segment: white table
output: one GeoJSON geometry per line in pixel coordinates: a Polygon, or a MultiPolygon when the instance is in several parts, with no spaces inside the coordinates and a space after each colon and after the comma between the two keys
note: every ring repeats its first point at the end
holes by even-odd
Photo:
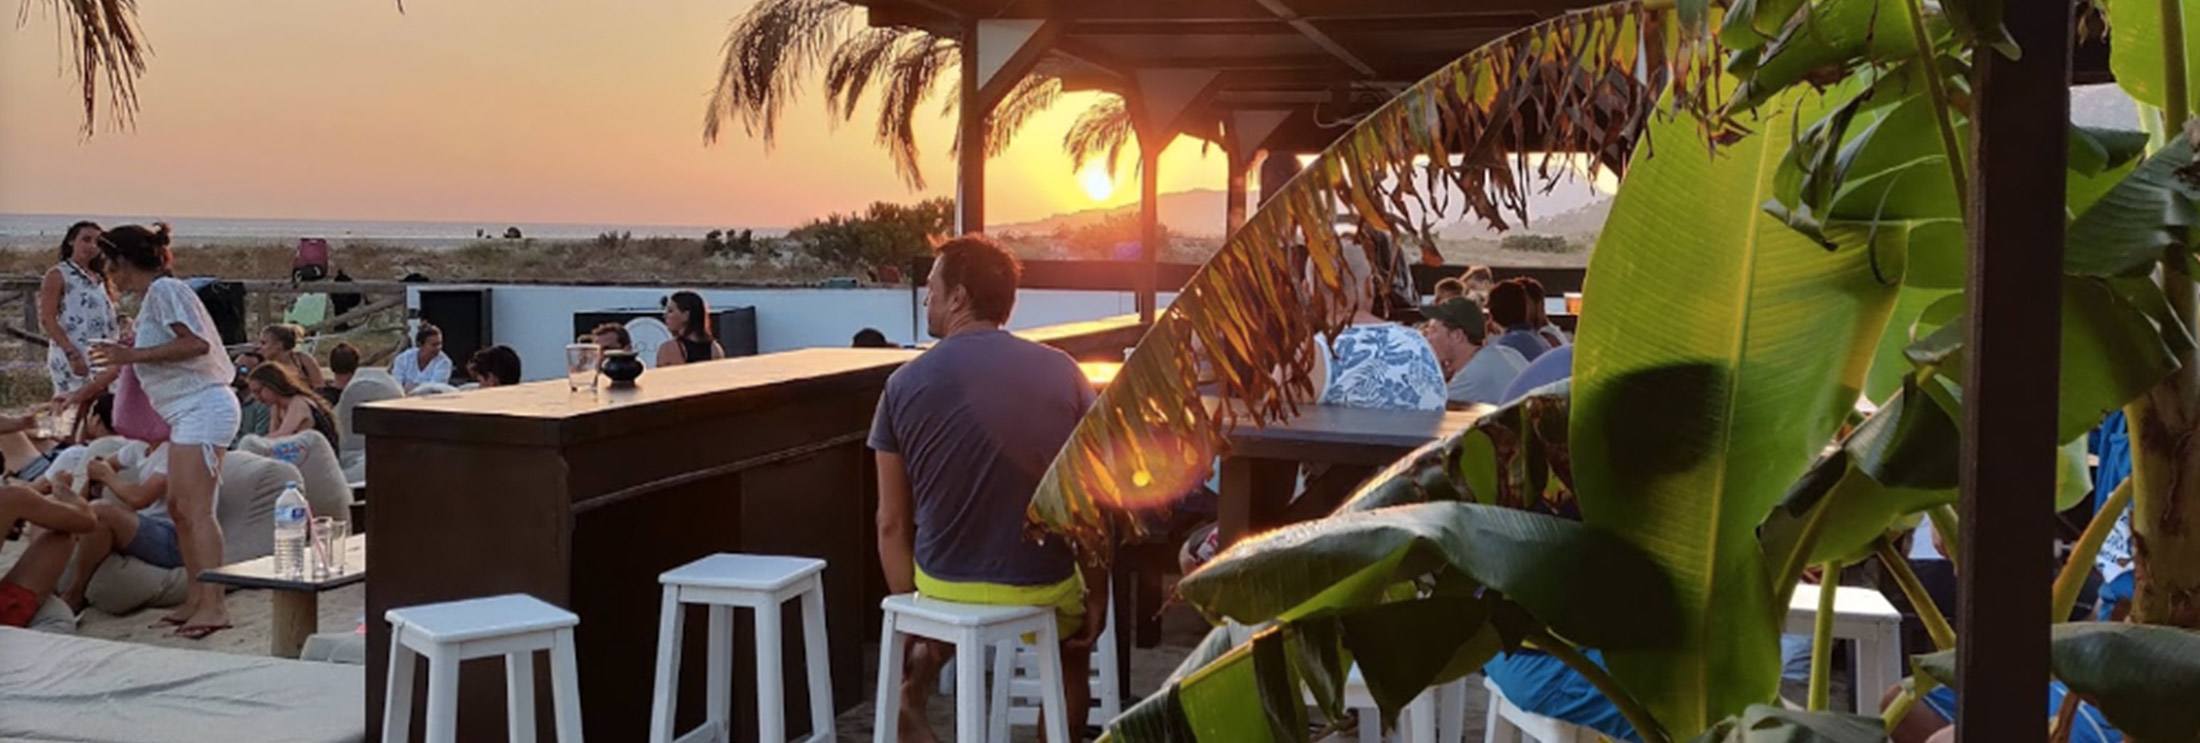
{"type": "MultiPolygon", "coordinates": [[[[1855,711],[1860,714],[1876,715],[1879,695],[1902,677],[1901,638],[1901,615],[1878,591],[1868,588],[1843,586],[1835,588],[1833,637],[1852,641],[1855,651],[1855,711]]],[[[1798,584],[1790,600],[1785,629],[1786,633],[1808,635],[1814,634],[1820,589],[1818,585],[1798,584]]]]}

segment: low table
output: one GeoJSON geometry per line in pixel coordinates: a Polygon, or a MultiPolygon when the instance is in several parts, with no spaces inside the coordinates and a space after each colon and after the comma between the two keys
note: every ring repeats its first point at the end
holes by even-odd
{"type": "Polygon", "coordinates": [[[1284,525],[1283,511],[1295,493],[1298,468],[1303,463],[1368,467],[1384,467],[1431,442],[1464,429],[1493,408],[1478,405],[1467,411],[1408,411],[1347,408],[1339,406],[1303,405],[1296,417],[1261,427],[1244,424],[1229,434],[1229,448],[1223,458],[1218,508],[1219,543],[1225,547],[1250,534],[1284,525]]]}
{"type": "Polygon", "coordinates": [[[276,573],[273,555],[228,565],[202,574],[201,580],[246,588],[268,589],[272,591],[271,655],[286,658],[298,658],[307,638],[318,629],[318,593],[361,582],[365,579],[367,562],[365,537],[361,533],[346,537],[344,548],[347,554],[344,573],[318,577],[293,578],[276,573]]]}

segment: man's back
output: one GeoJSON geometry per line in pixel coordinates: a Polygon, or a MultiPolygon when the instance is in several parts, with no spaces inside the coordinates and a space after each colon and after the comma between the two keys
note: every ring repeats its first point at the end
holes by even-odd
{"type": "Polygon", "coordinates": [[[896,372],[887,383],[868,442],[873,449],[903,456],[914,501],[917,568],[935,579],[1023,586],[1053,584],[1069,578],[1076,570],[1068,550],[1059,540],[1040,545],[1024,538],[1023,517],[1033,491],[1092,399],[1092,390],[1073,360],[1060,351],[991,329],[951,335],[896,372]]]}

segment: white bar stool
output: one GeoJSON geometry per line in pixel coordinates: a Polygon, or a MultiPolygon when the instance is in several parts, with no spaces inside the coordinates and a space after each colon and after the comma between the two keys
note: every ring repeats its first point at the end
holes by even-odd
{"type": "MultiPolygon", "coordinates": [[[[1009,715],[991,715],[992,740],[1006,742],[1008,725],[1027,726],[1038,724],[1042,690],[1039,680],[1039,662],[1032,645],[1020,642],[992,649],[994,682],[991,705],[993,709],[1008,709],[1009,715]],[[1010,679],[1010,684],[1000,684],[999,679],[1010,679]]],[[[1090,688],[1093,693],[1085,725],[1104,727],[1122,712],[1120,673],[1117,660],[1117,629],[1111,584],[1105,625],[1092,650],[1090,688]]],[[[943,667],[941,683],[943,693],[954,694],[952,675],[959,664],[959,659],[943,667]]]]}
{"type": "MultiPolygon", "coordinates": [[[[906,650],[902,635],[920,637],[954,644],[957,658],[981,659],[988,648],[1021,642],[1026,634],[1037,637],[1032,652],[1037,655],[1048,742],[1070,743],[1064,691],[1060,683],[1059,631],[1051,607],[964,604],[922,598],[912,594],[899,594],[884,598],[875,726],[876,741],[892,743],[897,739],[901,679],[906,650]]],[[[957,663],[957,743],[983,743],[991,731],[986,712],[988,698],[985,682],[986,663],[957,663]]],[[[1006,710],[994,710],[1005,720],[1006,710]]]]}
{"type": "Polygon", "coordinates": [[[1510,702],[1494,682],[1485,677],[1483,684],[1488,693],[1486,736],[1486,743],[1521,743],[1525,741],[1540,743],[1596,743],[1601,740],[1600,734],[1587,727],[1543,716],[1521,709],[1510,702]]]}
{"type": "MultiPolygon", "coordinates": [[[[1435,743],[1438,739],[1438,720],[1437,695],[1451,687],[1447,685],[1421,693],[1401,711],[1396,729],[1388,739],[1401,740],[1407,743],[1435,743]]],[[[1349,668],[1343,693],[1343,706],[1359,713],[1358,738],[1361,743],[1378,743],[1387,739],[1382,732],[1378,706],[1371,693],[1358,666],[1355,664],[1349,668]]]]}
{"type": "Polygon", "coordinates": [[[673,742],[683,629],[683,604],[701,604],[709,607],[706,723],[676,738],[683,743],[731,740],[731,648],[733,609],[750,609],[755,619],[757,702],[759,740],[775,743],[786,739],[784,718],[781,607],[789,600],[800,598],[808,679],[812,740],[833,741],[835,734],[821,572],[827,563],[813,558],[719,553],[705,557],[659,575],[664,588],[649,739],[653,743],[673,742]]]}
{"type": "Polygon", "coordinates": [[[513,743],[535,740],[533,652],[550,651],[557,740],[561,743],[577,743],[582,740],[581,715],[573,635],[578,618],[572,613],[522,593],[393,609],[385,615],[392,628],[382,740],[391,743],[407,740],[410,730],[414,668],[418,656],[425,656],[429,664],[427,743],[452,743],[455,739],[459,666],[463,660],[500,655],[506,659],[508,730],[513,743]]]}
{"type": "MultiPolygon", "coordinates": [[[[1879,695],[1902,678],[1900,614],[1882,594],[1872,588],[1837,586],[1835,595],[1833,637],[1852,641],[1855,657],[1854,711],[1859,714],[1876,715],[1879,695]]],[[[1820,586],[1811,584],[1797,584],[1791,597],[1785,628],[1786,633],[1808,635],[1814,632],[1820,586]]]]}

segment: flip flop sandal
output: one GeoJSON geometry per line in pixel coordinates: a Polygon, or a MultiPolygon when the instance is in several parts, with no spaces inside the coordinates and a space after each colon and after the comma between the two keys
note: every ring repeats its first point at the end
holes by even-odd
{"type": "Polygon", "coordinates": [[[232,623],[218,625],[186,625],[178,627],[173,634],[178,637],[194,640],[203,640],[220,631],[233,627],[232,623]]]}

